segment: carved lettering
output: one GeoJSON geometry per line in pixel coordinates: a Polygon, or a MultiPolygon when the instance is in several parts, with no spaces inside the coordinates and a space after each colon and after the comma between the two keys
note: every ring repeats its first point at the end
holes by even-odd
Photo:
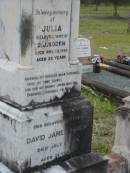
{"type": "Polygon", "coordinates": [[[45,135],[39,135],[41,136],[36,136],[29,138],[26,139],[27,144],[36,143],[34,142],[44,141],[45,139],[45,135]]]}
{"type": "Polygon", "coordinates": [[[48,136],[48,139],[55,138],[59,136],[63,136],[64,135],[64,131],[62,130],[58,131],[56,131],[52,133],[48,136]]]}
{"type": "Polygon", "coordinates": [[[54,25],[56,26],[43,26],[42,31],[43,32],[56,32],[59,31],[57,32],[62,31],[62,27],[59,25],[60,26],[54,25]]]}

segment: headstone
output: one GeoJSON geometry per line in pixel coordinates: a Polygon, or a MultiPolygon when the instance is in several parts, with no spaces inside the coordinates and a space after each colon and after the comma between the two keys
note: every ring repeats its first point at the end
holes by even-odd
{"type": "Polygon", "coordinates": [[[76,42],[76,56],[77,54],[78,58],[91,57],[92,56],[91,51],[91,44],[90,40],[86,38],[82,38],[81,36],[81,38],[79,37],[76,42]]]}
{"type": "Polygon", "coordinates": [[[82,69],[82,73],[88,73],[93,72],[93,65],[91,61],[91,58],[90,58],[92,55],[91,44],[90,39],[85,38],[83,37],[79,37],[76,41],[76,50],[75,54],[76,56],[77,54],[78,58],[83,65],[82,69]]]}
{"type": "Polygon", "coordinates": [[[89,102],[80,97],[81,83],[81,66],[75,54],[76,47],[74,46],[75,41],[78,37],[79,14],[80,0],[15,0],[2,0],[0,3],[0,101],[0,160],[13,171],[18,172],[28,171],[30,169],[36,169],[37,167],[50,165],[57,162],[85,153],[89,153],[91,150],[92,122],[93,108],[89,102]]]}
{"type": "Polygon", "coordinates": [[[62,98],[66,92],[71,92],[72,87],[78,94],[81,87],[81,66],[78,62],[77,57],[73,55],[75,51],[73,47],[74,40],[78,37],[79,7],[79,0],[48,0],[36,0],[32,1],[32,0],[27,1],[23,0],[22,1],[18,0],[16,2],[13,0],[9,1],[5,0],[0,2],[0,8],[1,6],[0,15],[0,37],[0,47],[1,51],[0,60],[0,75],[1,84],[0,97],[5,101],[11,104],[15,103],[18,107],[26,107],[31,105],[32,101],[39,104],[46,103],[51,101],[57,98],[58,99],[62,98]],[[8,81],[7,87],[5,87],[5,82],[8,81]]]}
{"type": "Polygon", "coordinates": [[[116,121],[116,125],[115,138],[115,142],[113,148],[113,152],[121,155],[125,158],[126,158],[128,162],[128,166],[129,170],[128,173],[130,170],[130,135],[129,130],[130,132],[130,96],[129,96],[125,98],[124,97],[123,101],[125,104],[119,107],[117,112],[116,121]]]}

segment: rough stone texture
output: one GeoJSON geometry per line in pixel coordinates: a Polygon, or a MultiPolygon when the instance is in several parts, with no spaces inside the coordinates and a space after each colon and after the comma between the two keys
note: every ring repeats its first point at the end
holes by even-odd
{"type": "MultiPolygon", "coordinates": [[[[61,168],[61,172],[60,173],[90,173],[107,173],[107,159],[105,159],[96,154],[91,153],[89,154],[85,154],[78,157],[71,158],[71,159],[64,162],[60,164],[59,171],[61,168]]],[[[58,167],[54,167],[56,166],[53,167],[48,169],[42,172],[45,173],[54,173],[56,169],[57,171],[58,169],[58,167]]],[[[57,173],[59,173],[58,171],[57,173]]]]}
{"type": "Polygon", "coordinates": [[[108,173],[128,173],[128,163],[127,159],[122,156],[118,154],[113,154],[115,153],[111,154],[111,155],[107,157],[108,161],[108,173]]]}
{"type": "Polygon", "coordinates": [[[82,70],[83,75],[84,74],[88,73],[92,73],[93,71],[93,64],[85,64],[87,65],[83,65],[82,70]]]}
{"type": "Polygon", "coordinates": [[[2,163],[0,163],[0,172],[3,173],[13,173],[13,171],[12,171],[6,166],[2,163]]]}
{"type": "Polygon", "coordinates": [[[122,106],[118,109],[116,119],[116,128],[115,143],[113,148],[113,152],[121,155],[127,159],[128,161],[128,166],[130,171],[130,132],[129,134],[130,130],[130,110],[129,99],[130,97],[128,97],[122,100],[125,102],[124,106],[122,106]]]}
{"type": "Polygon", "coordinates": [[[55,101],[55,99],[60,99],[62,100],[65,95],[69,98],[70,97],[76,97],[74,96],[80,95],[81,83],[81,65],[74,65],[64,64],[64,65],[61,69],[56,66],[48,66],[45,68],[31,68],[30,66],[25,68],[17,64],[4,60],[0,60],[0,93],[0,98],[1,100],[21,109],[28,109],[28,107],[32,108],[36,105],[44,104],[46,103],[55,101]],[[5,88],[5,82],[6,84],[8,80],[8,86],[7,84],[5,88]]]}
{"type": "MultiPolygon", "coordinates": [[[[93,108],[89,102],[80,97],[81,83],[81,65],[78,60],[77,55],[75,55],[76,43],[78,37],[79,19],[80,0],[2,0],[0,3],[0,101],[0,161],[9,167],[13,172],[27,172],[42,169],[62,162],[75,156],[78,156],[91,151],[92,126],[93,114],[93,108]]],[[[84,167],[84,160],[89,161],[88,165],[91,166],[94,158],[88,155],[88,158],[84,157],[78,160],[78,162],[74,162],[80,169],[81,163],[84,167]]],[[[75,166],[74,172],[79,171],[75,166]]],[[[10,172],[11,171],[7,170],[3,173],[10,172]]],[[[73,159],[68,162],[72,162],[73,165],[73,159]]]]}
{"type": "Polygon", "coordinates": [[[30,107],[33,101],[33,105],[48,103],[56,98],[61,99],[66,93],[70,93],[71,97],[80,93],[81,85],[81,66],[75,54],[76,45],[75,44],[78,37],[80,0],[21,0],[0,1],[0,82],[0,98],[1,100],[18,107],[30,107]],[[5,87],[7,80],[9,85],[5,87]],[[75,91],[72,95],[72,90],[75,91]]]}
{"type": "MultiPolygon", "coordinates": [[[[92,154],[85,154],[75,157],[72,158],[61,163],[62,162],[60,162],[55,165],[48,167],[50,168],[45,169],[41,167],[42,168],[37,169],[37,171],[33,170],[26,171],[29,173],[29,172],[32,173],[107,173],[107,159],[105,159],[95,154],[91,153],[92,154]]],[[[10,169],[5,166],[6,165],[0,164],[0,169],[1,173],[13,173],[13,172],[9,170],[10,169]]]]}
{"type": "Polygon", "coordinates": [[[13,170],[18,171],[27,169],[27,168],[39,166],[48,162],[56,160],[63,158],[63,161],[67,156],[67,158],[85,153],[89,153],[91,150],[92,123],[93,109],[89,102],[86,101],[82,98],[74,98],[76,99],[65,100],[62,102],[52,104],[42,108],[31,110],[33,111],[25,111],[23,112],[4,103],[0,102],[0,140],[1,138],[0,147],[0,157],[3,163],[4,163],[13,170]]]}
{"type": "MultiPolygon", "coordinates": [[[[36,63],[36,59],[38,56],[37,51],[41,51],[37,45],[37,43],[46,43],[52,41],[52,40],[57,41],[65,41],[65,47],[63,45],[62,48],[64,49],[68,48],[66,55],[66,59],[71,60],[69,61],[77,62],[77,57],[74,55],[75,51],[75,43],[78,36],[79,20],[79,12],[80,0],[65,0],[67,1],[61,0],[28,0],[30,1],[22,0],[5,0],[0,2],[0,37],[0,47],[3,51],[9,58],[11,61],[25,65],[36,64],[38,65],[45,62],[36,63]],[[44,32],[44,28],[46,28],[46,32],[44,32]],[[47,38],[43,38],[44,35],[47,38]]],[[[48,48],[44,46],[44,51],[48,50],[48,48]]],[[[63,55],[63,52],[60,52],[60,55],[63,55]]]]}
{"type": "Polygon", "coordinates": [[[129,96],[125,98],[124,97],[123,102],[126,104],[124,105],[126,108],[130,108],[130,96],[129,96]]]}

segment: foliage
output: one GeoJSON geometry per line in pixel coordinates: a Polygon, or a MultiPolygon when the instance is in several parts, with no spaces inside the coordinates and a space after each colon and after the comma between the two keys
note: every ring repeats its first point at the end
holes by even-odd
{"type": "Polygon", "coordinates": [[[82,90],[82,95],[88,98],[92,103],[94,107],[95,107],[98,112],[103,113],[109,113],[107,112],[111,113],[115,112],[116,108],[116,104],[112,101],[111,101],[106,97],[102,94],[97,92],[95,93],[94,91],[82,90]]]}
{"type": "Polygon", "coordinates": [[[114,142],[115,120],[115,111],[117,108],[119,103],[111,101],[103,95],[99,93],[95,93],[95,92],[89,89],[90,90],[84,90],[83,88],[82,92],[82,96],[86,97],[94,106],[94,113],[93,132],[92,151],[97,152],[104,155],[112,153],[111,152],[111,150],[114,142]]]}
{"type": "Polygon", "coordinates": [[[125,5],[130,3],[130,0],[106,0],[106,4],[107,3],[111,2],[109,3],[113,4],[114,10],[113,16],[114,14],[114,16],[118,16],[119,15],[118,12],[118,6],[121,5],[125,5]]]}

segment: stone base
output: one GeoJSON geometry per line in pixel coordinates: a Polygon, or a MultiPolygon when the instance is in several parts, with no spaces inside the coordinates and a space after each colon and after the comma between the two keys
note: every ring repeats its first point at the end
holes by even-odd
{"type": "Polygon", "coordinates": [[[71,98],[76,96],[80,96],[81,84],[81,74],[82,68],[81,64],[70,65],[69,63],[64,63],[63,62],[64,66],[61,65],[61,69],[58,68],[54,66],[47,66],[47,68],[34,68],[30,66],[19,66],[21,65],[6,60],[0,59],[0,82],[1,80],[0,87],[0,101],[6,102],[6,103],[11,105],[19,109],[25,110],[29,109],[33,109],[39,105],[47,104],[51,102],[55,102],[56,99],[61,100],[65,98],[71,98]],[[4,86],[7,82],[8,80],[8,85],[4,86]]]}
{"type": "Polygon", "coordinates": [[[14,171],[21,172],[29,168],[43,165],[60,160],[60,161],[70,157],[80,155],[84,153],[89,153],[91,150],[92,123],[93,117],[93,108],[90,103],[81,97],[77,97],[79,98],[68,99],[63,102],[59,102],[37,109],[29,111],[22,111],[15,108],[0,101],[0,158],[2,162],[14,171]]]}
{"type": "Polygon", "coordinates": [[[128,173],[128,163],[127,159],[122,156],[118,154],[112,153],[111,155],[107,157],[108,161],[108,173],[128,173]]]}
{"type": "MultiPolygon", "coordinates": [[[[46,169],[41,168],[36,171],[38,173],[107,173],[107,160],[95,154],[89,153],[91,154],[86,154],[75,157],[63,162],[56,165],[54,165],[46,169]]],[[[0,164],[0,172],[3,173],[14,173],[11,170],[4,165],[2,164],[0,164]]],[[[28,172],[32,173],[36,172],[33,170],[31,170],[26,172],[30,173],[28,172]]]]}
{"type": "Polygon", "coordinates": [[[128,162],[128,168],[130,172],[130,105],[129,107],[130,103],[130,96],[127,97],[122,100],[126,103],[123,106],[119,107],[117,111],[116,122],[116,129],[115,142],[112,150],[114,154],[115,153],[116,153],[124,157],[128,162]]]}

